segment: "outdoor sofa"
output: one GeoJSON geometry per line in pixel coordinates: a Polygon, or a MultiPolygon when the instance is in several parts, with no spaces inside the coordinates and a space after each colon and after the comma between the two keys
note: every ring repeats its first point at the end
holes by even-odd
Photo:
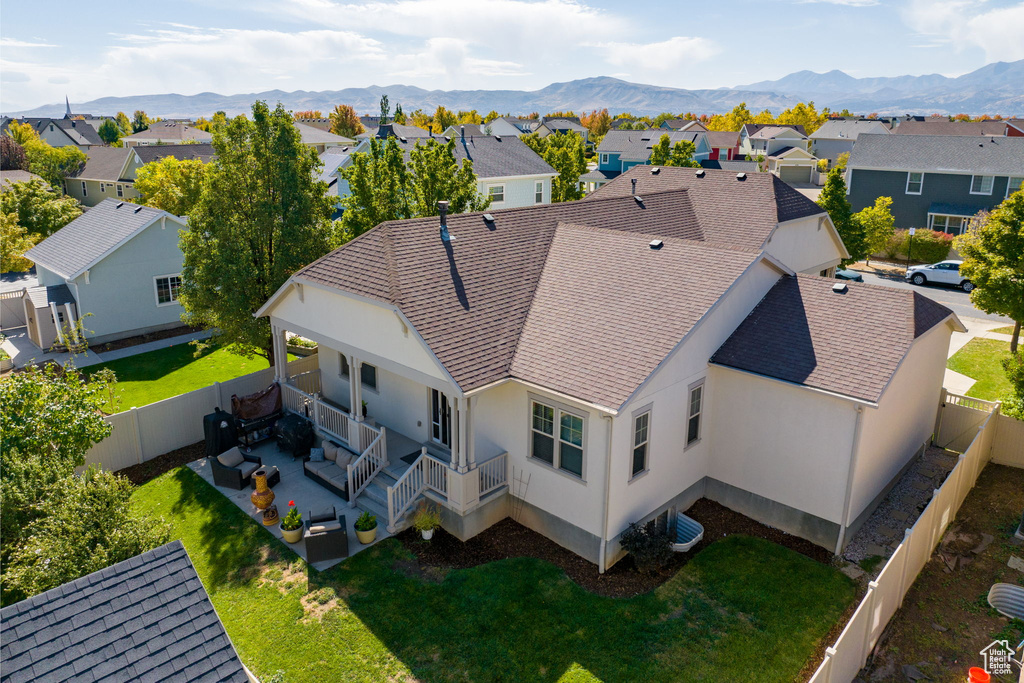
{"type": "Polygon", "coordinates": [[[322,445],[324,452],[324,460],[318,462],[311,459],[306,459],[303,466],[304,475],[347,501],[349,498],[347,476],[347,466],[359,456],[341,446],[325,439],[322,445]]]}
{"type": "Polygon", "coordinates": [[[242,452],[239,447],[235,446],[219,455],[207,458],[213,475],[215,485],[240,490],[247,486],[253,473],[263,465],[260,457],[242,452]]]}

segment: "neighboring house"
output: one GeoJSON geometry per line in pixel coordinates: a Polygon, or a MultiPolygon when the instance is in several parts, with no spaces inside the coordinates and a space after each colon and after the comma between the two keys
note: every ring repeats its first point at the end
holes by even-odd
{"type": "Polygon", "coordinates": [[[778,176],[784,181],[794,183],[811,183],[814,170],[817,166],[818,160],[815,156],[803,148],[799,147],[783,147],[770,154],[766,160],[768,171],[778,176]]]}
{"type": "Polygon", "coordinates": [[[332,147],[327,149],[318,156],[323,166],[317,175],[317,179],[327,183],[327,194],[335,201],[335,211],[331,219],[339,219],[342,213],[340,200],[349,194],[349,183],[339,175],[338,168],[347,163],[348,156],[355,148],[350,146],[332,147]]]}
{"type": "Polygon", "coordinates": [[[1006,119],[1007,128],[1006,135],[1013,137],[1024,137],[1024,119],[1006,119]]]}
{"type": "Polygon", "coordinates": [[[0,123],[0,132],[6,131],[12,121],[24,124],[29,124],[42,140],[55,147],[73,146],[85,152],[106,145],[99,136],[97,130],[85,120],[79,119],[32,118],[12,119],[4,116],[0,123]]]}
{"type": "Polygon", "coordinates": [[[624,125],[630,124],[628,129],[632,129],[638,125],[643,129],[648,129],[649,127],[645,122],[628,118],[617,118],[612,121],[611,130],[617,130],[622,129],[624,125]]]}
{"type": "Polygon", "coordinates": [[[846,170],[849,199],[855,212],[873,204],[878,196],[892,197],[892,212],[898,228],[918,227],[959,234],[977,212],[994,208],[1024,184],[1024,138],[1006,137],[899,135],[868,135],[859,136],[846,170]]]}
{"type": "Polygon", "coordinates": [[[707,132],[708,130],[701,122],[691,119],[684,119],[678,118],[676,119],[668,119],[661,124],[660,128],[681,131],[702,131],[707,132]]]}
{"type": "Polygon", "coordinates": [[[585,145],[589,142],[589,130],[576,121],[565,119],[546,119],[532,131],[542,138],[552,134],[566,134],[572,132],[582,137],[585,145]]]}
{"type": "Polygon", "coordinates": [[[20,182],[27,182],[33,180],[44,180],[39,176],[24,170],[4,170],[0,172],[0,192],[7,191],[12,184],[20,182]]]}
{"type": "Polygon", "coordinates": [[[331,132],[332,122],[329,118],[302,118],[295,120],[295,123],[313,127],[326,132],[331,132]]]}
{"type": "Polygon", "coordinates": [[[154,681],[177,680],[201,683],[255,681],[242,663],[181,541],[175,541],[1,609],[3,634],[0,656],[4,665],[0,679],[5,683],[27,683],[37,681],[73,681],[84,683],[107,681],[154,681]]]}
{"type": "Polygon", "coordinates": [[[120,138],[125,147],[150,145],[179,144],[192,142],[201,143],[212,143],[212,134],[197,128],[187,123],[164,121],[153,122],[146,130],[120,138]]]}
{"type": "Polygon", "coordinates": [[[805,133],[803,126],[764,124],[745,124],[740,131],[739,156],[750,156],[753,160],[760,156],[768,157],[785,147],[799,147],[808,151],[810,142],[805,133]]]}
{"type": "Polygon", "coordinates": [[[456,124],[449,127],[443,131],[442,136],[457,137],[475,137],[491,135],[486,124],[456,124]]]}
{"type": "Polygon", "coordinates": [[[501,117],[491,121],[488,125],[490,130],[490,134],[498,136],[518,137],[536,132],[541,123],[540,119],[535,119],[511,117],[501,117]]]}
{"type": "Polygon", "coordinates": [[[95,206],[107,198],[134,199],[140,196],[134,187],[137,169],[143,165],[172,155],[179,160],[194,159],[208,162],[216,155],[212,144],[186,144],[182,145],[143,145],[124,148],[95,148],[89,152],[87,162],[81,171],[65,180],[66,193],[76,199],[85,206],[95,206]]]}
{"type": "MultiPolygon", "coordinates": [[[[454,159],[460,166],[463,160],[470,160],[478,180],[478,192],[492,199],[491,208],[507,208],[551,203],[551,181],[558,173],[522,141],[514,137],[487,136],[455,137],[454,159]]],[[[336,166],[335,174],[338,178],[338,198],[346,197],[349,192],[347,181],[340,177],[340,171],[351,163],[350,157],[346,155],[336,166]]],[[[425,138],[412,138],[391,134],[408,159],[409,152],[419,143],[426,142],[425,138]]],[[[365,152],[369,150],[370,140],[362,140],[353,152],[365,152]]],[[[389,124],[378,130],[400,132],[403,127],[389,124]]],[[[448,143],[449,138],[429,136],[442,144],[448,143]]]]}
{"type": "Polygon", "coordinates": [[[827,159],[830,167],[835,165],[839,156],[845,153],[851,153],[858,136],[863,133],[874,134],[888,134],[891,130],[885,122],[874,120],[830,119],[809,136],[812,144],[811,150],[815,157],[827,159]]]}
{"type": "MultiPolygon", "coordinates": [[[[708,131],[704,133],[707,138],[710,151],[709,159],[713,160],[730,161],[743,158],[739,156],[739,132],[727,131],[708,131]]],[[[695,130],[690,127],[689,131],[695,130]]]]}
{"type": "Polygon", "coordinates": [[[351,146],[355,144],[355,140],[334,134],[319,127],[305,124],[297,121],[294,126],[299,130],[303,144],[312,148],[321,153],[330,148],[346,146],[351,146]]]}
{"type": "Polygon", "coordinates": [[[362,140],[377,137],[382,137],[389,134],[397,137],[410,139],[413,138],[427,138],[432,137],[432,133],[425,129],[415,126],[391,123],[381,127],[367,127],[365,131],[357,135],[357,140],[362,140]]]}
{"type": "Polygon", "coordinates": [[[736,172],[755,173],[760,172],[761,169],[756,161],[737,160],[731,161],[709,160],[700,161],[701,167],[708,169],[725,170],[736,172]]]}
{"type": "Polygon", "coordinates": [[[598,168],[581,176],[581,182],[587,183],[590,191],[598,188],[633,167],[639,165],[647,164],[650,160],[653,148],[658,144],[663,136],[668,136],[671,146],[683,140],[691,142],[695,145],[694,161],[700,162],[711,157],[711,149],[708,142],[707,133],[699,131],[674,131],[663,129],[650,129],[641,131],[625,130],[611,130],[606,134],[597,148],[598,168]]]}
{"type": "Polygon", "coordinates": [[[900,135],[941,135],[964,136],[1004,136],[1008,134],[1008,123],[1004,120],[972,121],[949,121],[943,118],[938,120],[908,121],[901,123],[893,132],[900,135]]]}
{"type": "Polygon", "coordinates": [[[56,342],[63,342],[63,327],[81,319],[90,343],[99,343],[180,326],[182,309],[178,301],[183,257],[179,245],[179,231],[187,229],[186,221],[165,211],[107,198],[26,252],[25,257],[36,264],[38,286],[26,289],[23,296],[29,337],[39,348],[46,349],[56,342]]]}
{"type": "MultiPolygon", "coordinates": [[[[365,406],[375,425],[385,427],[388,441],[410,442],[413,472],[429,472],[430,498],[441,505],[444,528],[465,540],[514,512],[517,520],[605,569],[624,554],[618,540],[630,523],[657,519],[707,496],[762,522],[838,550],[929,439],[933,429],[951,332],[962,327],[949,310],[913,292],[852,283],[836,290],[832,279],[793,274],[811,261],[835,264],[846,254],[825,211],[769,173],[746,176],[697,168],[634,168],[586,200],[536,207],[387,222],[297,272],[257,313],[270,319],[286,404],[301,408],[303,399],[286,377],[285,338],[290,331],[319,342],[321,395],[338,406],[365,406]]],[[[377,504],[358,496],[352,503],[387,516],[377,504]]]]}

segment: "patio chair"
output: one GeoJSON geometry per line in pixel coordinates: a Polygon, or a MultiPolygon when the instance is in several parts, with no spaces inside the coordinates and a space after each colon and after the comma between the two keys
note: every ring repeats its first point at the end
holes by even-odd
{"type": "Polygon", "coordinates": [[[348,540],[345,514],[336,515],[335,508],[331,507],[327,510],[318,513],[308,512],[305,522],[304,538],[307,557],[307,562],[312,563],[348,557],[348,540]]]}
{"type": "Polygon", "coordinates": [[[208,461],[213,475],[215,485],[240,490],[249,484],[251,475],[263,465],[260,457],[244,453],[236,446],[215,457],[209,457],[208,461]]]}

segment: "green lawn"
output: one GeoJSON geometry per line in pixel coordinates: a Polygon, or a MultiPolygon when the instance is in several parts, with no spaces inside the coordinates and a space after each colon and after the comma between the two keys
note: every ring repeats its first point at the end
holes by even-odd
{"type": "MultiPolygon", "coordinates": [[[[117,376],[116,394],[120,400],[116,409],[122,410],[145,405],[210,385],[218,381],[224,381],[267,368],[269,363],[259,357],[249,359],[230,353],[226,347],[215,345],[205,351],[197,358],[194,345],[182,343],[173,346],[93,366],[84,367],[82,372],[88,375],[102,368],[110,368],[117,376]]],[[[108,412],[118,412],[113,407],[108,405],[108,412]]]]}
{"type": "Polygon", "coordinates": [[[244,662],[261,679],[282,669],[286,683],[345,681],[793,681],[820,640],[854,598],[853,583],[836,570],[767,541],[734,535],[710,545],[666,584],[650,594],[625,600],[598,596],[584,591],[553,565],[536,559],[515,559],[424,578],[402,570],[402,563],[416,562],[397,540],[389,539],[322,574],[308,568],[303,561],[188,468],[178,468],[138,488],[132,502],[142,513],[165,518],[172,526],[172,536],[182,540],[244,662]]]}
{"type": "Polygon", "coordinates": [[[992,332],[1002,334],[1012,335],[1015,329],[1013,325],[1008,325],[1010,326],[1001,327],[990,330],[992,332]]]}
{"type": "Polygon", "coordinates": [[[1002,366],[1002,360],[1009,356],[1009,343],[999,340],[975,338],[948,360],[947,367],[955,371],[977,380],[967,395],[973,397],[991,401],[1008,399],[1011,392],[1011,386],[1002,366]]]}

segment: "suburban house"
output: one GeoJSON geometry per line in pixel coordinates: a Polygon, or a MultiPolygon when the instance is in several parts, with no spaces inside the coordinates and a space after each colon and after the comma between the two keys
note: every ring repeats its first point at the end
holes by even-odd
{"type": "Polygon", "coordinates": [[[584,144],[588,143],[589,139],[589,130],[578,122],[566,119],[544,119],[540,125],[535,128],[533,132],[542,138],[552,134],[566,134],[571,132],[576,134],[583,138],[584,144]]]}
{"type": "Polygon", "coordinates": [[[84,152],[88,152],[92,149],[106,145],[99,136],[96,129],[83,119],[59,118],[39,118],[27,117],[20,119],[12,119],[4,116],[0,122],[0,132],[6,131],[12,121],[24,124],[29,124],[42,140],[54,147],[74,146],[84,152]]]}
{"type": "MultiPolygon", "coordinates": [[[[739,156],[739,133],[732,131],[706,131],[705,135],[707,139],[710,150],[709,159],[713,160],[730,161],[743,158],[739,156]]],[[[694,131],[694,128],[688,128],[689,131],[694,131]]]]}
{"type": "Polygon", "coordinates": [[[186,144],[182,145],[142,145],[122,148],[102,147],[90,150],[86,164],[81,171],[65,180],[65,192],[87,207],[95,206],[107,198],[134,199],[140,196],[134,187],[137,169],[143,165],[170,156],[182,160],[195,158],[207,163],[216,155],[212,144],[186,144]]]}
{"type": "Polygon", "coordinates": [[[26,683],[37,681],[149,681],[178,680],[205,683],[223,682],[240,683],[256,682],[242,663],[181,541],[175,541],[1,609],[3,633],[0,655],[4,663],[3,682],[26,683]]]}
{"type": "Polygon", "coordinates": [[[330,148],[345,146],[350,146],[355,144],[355,140],[329,132],[318,126],[313,126],[299,122],[295,122],[295,127],[299,130],[303,144],[312,148],[321,153],[330,148]]]}
{"type": "Polygon", "coordinates": [[[628,125],[628,129],[633,129],[637,127],[641,129],[645,129],[649,128],[648,124],[640,120],[636,120],[626,117],[614,118],[611,125],[611,130],[619,130],[628,125]]]}
{"type": "Polygon", "coordinates": [[[473,137],[491,135],[492,133],[488,131],[489,126],[486,124],[456,124],[448,127],[442,132],[441,136],[456,137],[466,136],[473,137]]]}
{"type": "Polygon", "coordinates": [[[734,172],[755,173],[762,172],[756,161],[737,160],[727,161],[705,159],[700,161],[700,166],[707,169],[722,170],[729,170],[734,172]]]}
{"type": "Polygon", "coordinates": [[[740,131],[739,152],[740,156],[749,156],[753,159],[759,156],[767,157],[787,147],[798,147],[808,151],[810,142],[805,133],[803,126],[795,125],[755,124],[745,124],[740,131]]]}
{"type": "Polygon", "coordinates": [[[29,339],[44,350],[56,343],[64,344],[64,329],[81,319],[90,343],[99,343],[179,326],[182,310],[178,301],[183,257],[179,245],[179,231],[187,229],[185,219],[154,208],[107,198],[26,252],[25,256],[36,264],[38,286],[24,289],[23,297],[29,339]]]}
{"type": "Polygon", "coordinates": [[[676,118],[664,120],[659,128],[680,131],[701,131],[708,132],[708,129],[699,120],[676,118]]]}
{"type": "Polygon", "coordinates": [[[500,136],[517,137],[535,132],[541,124],[541,120],[537,119],[510,117],[501,117],[491,121],[488,125],[490,130],[490,134],[500,136]]]}
{"type": "Polygon", "coordinates": [[[893,132],[900,135],[942,135],[965,136],[1003,136],[1010,135],[1009,130],[1018,130],[1010,125],[1005,120],[969,121],[950,121],[944,118],[935,120],[909,121],[901,123],[893,132]]]}
{"type": "Polygon", "coordinates": [[[653,149],[660,141],[663,136],[668,136],[671,146],[680,141],[689,141],[695,145],[694,160],[700,162],[711,157],[711,152],[706,132],[700,131],[675,131],[663,129],[648,129],[643,131],[625,130],[610,130],[601,141],[597,148],[598,163],[596,169],[581,176],[580,181],[588,184],[588,189],[595,190],[635,166],[646,164],[650,161],[653,149]]]}
{"type": "Polygon", "coordinates": [[[295,120],[295,124],[301,124],[319,129],[323,131],[330,132],[332,125],[330,118],[300,118],[295,120]]]}
{"type": "Polygon", "coordinates": [[[465,540],[508,515],[606,569],[623,554],[618,541],[626,526],[685,509],[702,495],[837,552],[932,435],[951,332],[962,327],[951,311],[915,293],[817,277],[847,255],[826,212],[776,177],[687,168],[644,167],[632,169],[583,201],[384,223],[299,271],[256,314],[270,317],[286,408],[315,417],[323,435],[363,454],[353,467],[361,479],[349,489],[350,503],[386,516],[390,530],[404,525],[403,515],[422,496],[441,504],[444,528],[465,540]],[[290,378],[283,361],[289,332],[318,341],[320,370],[290,378]],[[387,484],[374,503],[368,494],[378,477],[387,484]],[[405,452],[384,455],[393,441],[405,444],[405,452]]]}
{"type": "Polygon", "coordinates": [[[12,184],[20,182],[27,182],[33,180],[44,180],[40,176],[24,170],[2,170],[0,173],[0,192],[7,191],[12,184]]]}
{"type": "Polygon", "coordinates": [[[816,158],[828,160],[830,167],[835,165],[839,156],[845,153],[851,153],[858,137],[861,133],[878,134],[888,134],[890,130],[889,126],[882,121],[861,119],[830,119],[810,135],[811,145],[811,150],[816,158]]]}
{"type": "Polygon", "coordinates": [[[332,219],[340,218],[342,212],[340,204],[340,199],[349,193],[348,182],[339,176],[338,168],[347,163],[349,154],[354,150],[354,146],[335,147],[326,148],[319,156],[322,166],[317,175],[317,179],[327,183],[327,195],[334,199],[336,207],[332,219]]]}
{"type": "Polygon", "coordinates": [[[768,171],[778,176],[783,180],[793,183],[812,183],[813,174],[818,162],[817,158],[811,153],[802,147],[783,147],[768,155],[766,161],[768,171]]]}
{"type": "Polygon", "coordinates": [[[357,140],[367,139],[377,137],[382,137],[388,134],[402,138],[427,138],[432,137],[432,133],[428,130],[415,126],[392,123],[372,128],[367,127],[365,131],[357,135],[357,140]],[[384,134],[380,133],[383,129],[384,134]]]}
{"type": "Polygon", "coordinates": [[[150,124],[147,129],[121,138],[123,145],[127,147],[150,145],[174,145],[193,142],[198,143],[212,143],[212,134],[195,127],[189,123],[166,121],[158,121],[150,124]]]}
{"type": "Polygon", "coordinates": [[[959,235],[978,211],[994,208],[1024,184],[1024,138],[933,135],[883,135],[869,134],[860,136],[848,163],[846,174],[849,199],[855,212],[873,204],[878,196],[889,196],[893,199],[892,210],[897,228],[921,227],[959,235]]]}
{"type": "MultiPolygon", "coordinates": [[[[456,163],[461,165],[463,160],[470,160],[478,180],[478,192],[492,199],[491,208],[507,208],[551,203],[551,181],[558,173],[520,139],[514,137],[488,136],[468,136],[455,138],[454,156],[456,163]]],[[[396,135],[403,128],[394,124],[389,124],[378,129],[384,133],[391,132],[391,138],[395,140],[406,156],[419,144],[429,139],[437,140],[441,144],[446,144],[452,138],[446,137],[408,138],[396,135]]],[[[341,171],[351,163],[351,158],[346,153],[338,163],[333,174],[337,176],[337,194],[340,199],[349,194],[348,183],[340,175],[341,171]]],[[[370,140],[362,140],[352,152],[365,152],[370,149],[370,140]]]]}

